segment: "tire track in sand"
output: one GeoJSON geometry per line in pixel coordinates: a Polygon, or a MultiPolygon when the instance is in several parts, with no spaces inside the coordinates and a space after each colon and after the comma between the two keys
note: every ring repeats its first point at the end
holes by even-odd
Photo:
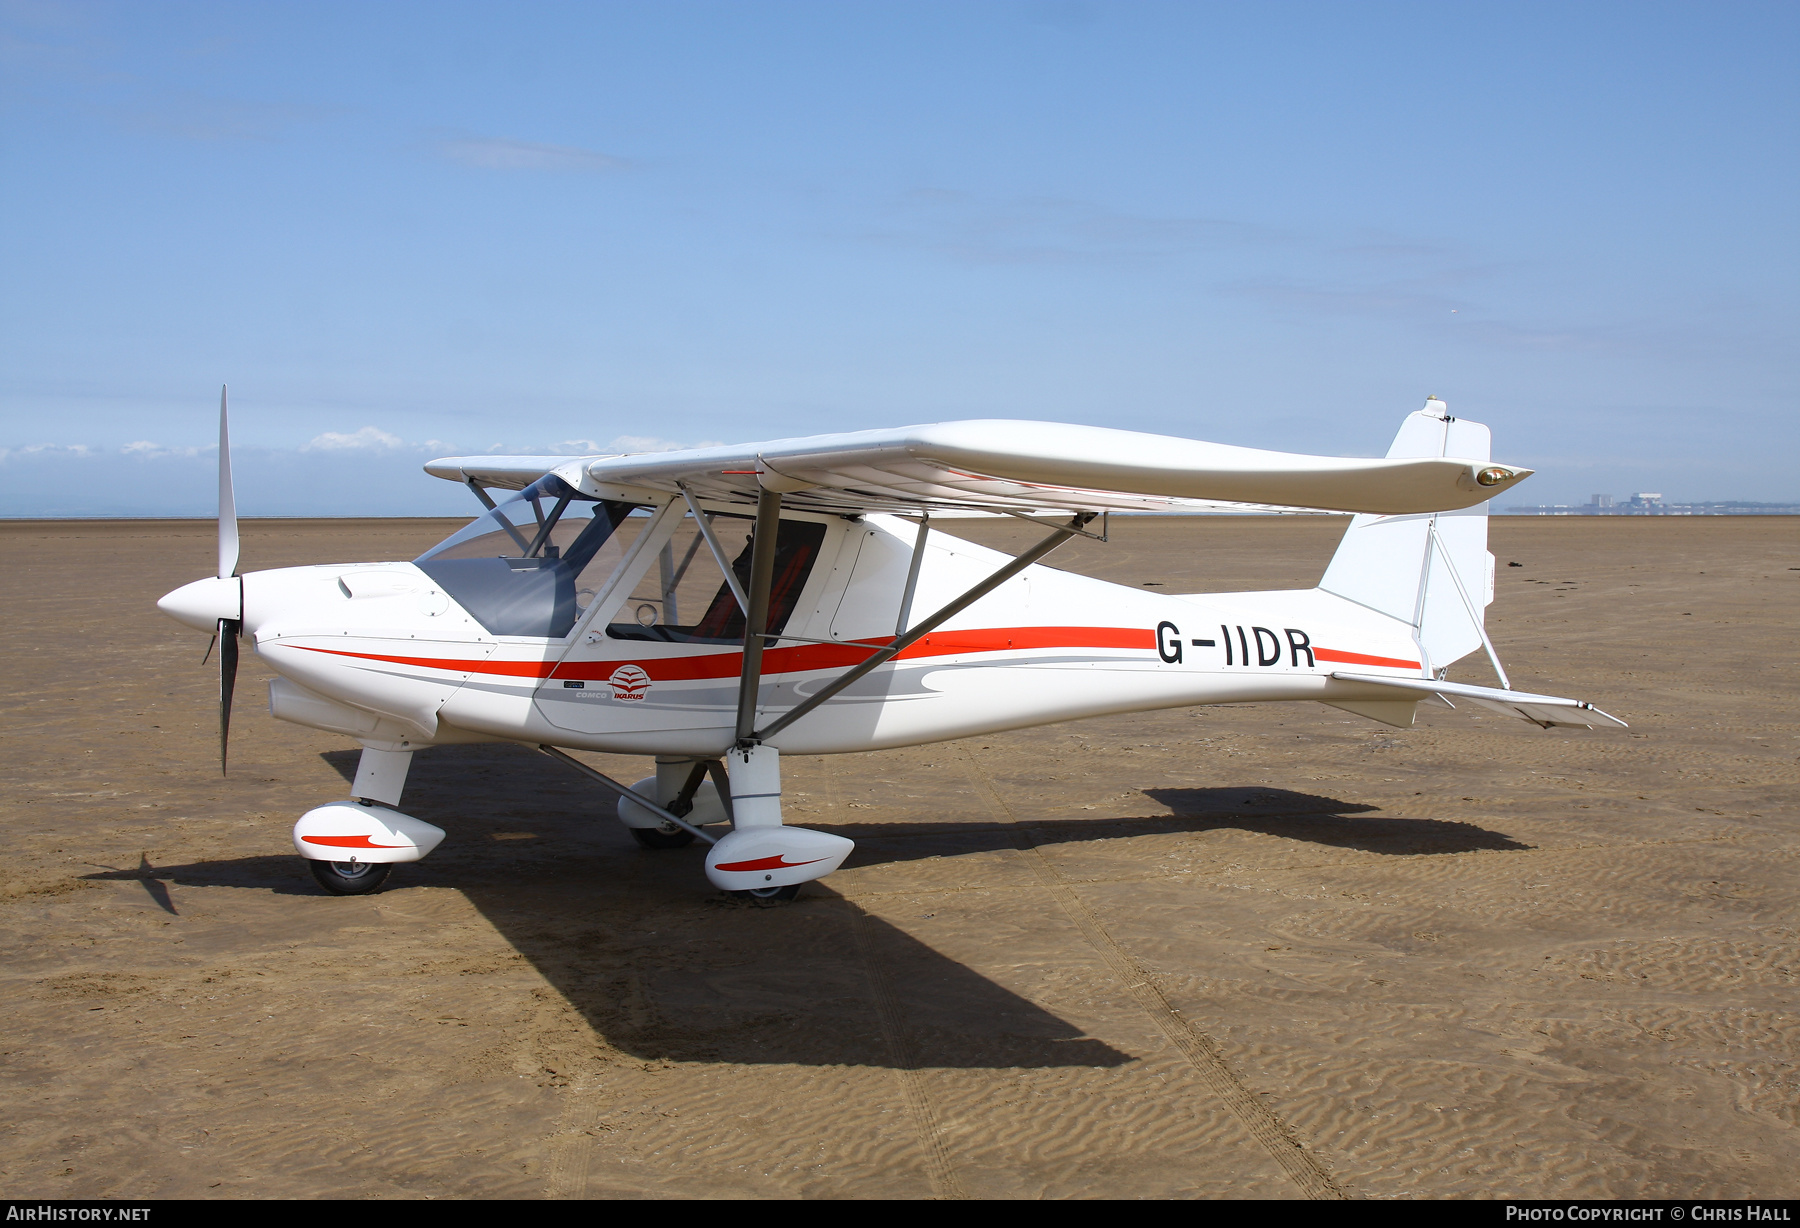
{"type": "Polygon", "coordinates": [[[884,1042],[924,1150],[927,1173],[937,1198],[956,1201],[967,1197],[957,1177],[931,1101],[919,1075],[919,1065],[890,982],[873,941],[864,911],[852,902],[847,904],[857,948],[867,972],[884,1042]]]}
{"type": "Polygon", "coordinates": [[[546,1058],[553,1053],[559,1067],[566,1070],[573,1064],[578,1071],[563,1090],[564,1106],[546,1143],[548,1154],[544,1180],[546,1197],[556,1200],[582,1200],[590,1197],[589,1182],[603,1109],[604,1089],[595,1071],[579,1069],[589,1063],[568,1060],[574,1051],[588,1050],[588,1058],[603,1056],[605,1045],[591,1029],[576,1021],[575,1010],[562,995],[545,987],[534,991],[535,1006],[515,1045],[513,1067],[516,1073],[547,1071],[546,1058]]]}
{"type": "MultiPolygon", "coordinates": [[[[924,1158],[926,1173],[935,1197],[942,1200],[962,1200],[968,1197],[956,1173],[935,1106],[920,1074],[920,1064],[885,964],[879,953],[867,912],[859,902],[844,897],[842,906],[847,912],[856,949],[866,974],[888,1060],[900,1084],[907,1111],[913,1122],[924,1158]]],[[[842,807],[848,802],[835,778],[813,785],[820,798],[842,807]]]]}
{"type": "Polygon", "coordinates": [[[567,1091],[567,1103],[556,1130],[550,1137],[550,1155],[546,1183],[546,1197],[557,1200],[583,1200],[589,1197],[590,1166],[596,1144],[594,1134],[598,1127],[602,1106],[597,1090],[586,1078],[574,1082],[567,1091]]]}
{"type": "Polygon", "coordinates": [[[1040,849],[1035,833],[1019,819],[966,743],[957,743],[972,782],[994,816],[1021,833],[1021,849],[1037,878],[1151,1020],[1306,1197],[1317,1200],[1340,1200],[1347,1197],[1316,1158],[1298,1144],[1286,1124],[1241,1083],[1213,1041],[1173,1009],[1151,976],[1109,935],[1095,914],[1040,849]]]}

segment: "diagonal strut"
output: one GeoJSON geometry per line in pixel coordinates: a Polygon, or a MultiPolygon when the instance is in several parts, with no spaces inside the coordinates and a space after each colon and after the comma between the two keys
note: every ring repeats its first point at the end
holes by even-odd
{"type": "Polygon", "coordinates": [[[1059,527],[1037,545],[994,573],[846,672],[802,703],[753,734],[752,741],[766,741],[896,656],[912,644],[1079,533],[1098,514],[1083,511],[1075,515],[1068,525],[1059,527]]]}

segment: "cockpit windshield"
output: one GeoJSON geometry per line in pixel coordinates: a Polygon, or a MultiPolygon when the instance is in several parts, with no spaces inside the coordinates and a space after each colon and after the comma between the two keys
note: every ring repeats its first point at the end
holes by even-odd
{"type": "Polygon", "coordinates": [[[415,561],[492,634],[555,637],[566,635],[622,554],[625,543],[618,530],[633,508],[630,504],[598,500],[582,494],[552,474],[483,515],[415,561]]]}

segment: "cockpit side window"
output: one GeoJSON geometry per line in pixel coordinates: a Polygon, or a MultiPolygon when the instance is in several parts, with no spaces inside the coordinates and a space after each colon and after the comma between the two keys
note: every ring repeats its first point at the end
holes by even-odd
{"type": "Polygon", "coordinates": [[[546,476],[427,552],[415,562],[492,634],[557,638],[566,635],[633,535],[621,531],[633,505],[589,498],[554,476],[546,476]]]}
{"type": "MultiPolygon", "coordinates": [[[[627,620],[610,624],[607,634],[618,639],[711,644],[743,644],[746,618],[730,585],[725,582],[691,517],[664,548],[660,567],[648,574],[624,607],[627,620]],[[697,620],[688,623],[681,615],[688,610],[700,611],[697,620]]],[[[794,612],[822,546],[826,526],[822,523],[785,519],[780,522],[768,621],[769,632],[782,631],[794,612]]],[[[716,514],[708,521],[728,551],[740,544],[731,567],[741,587],[748,590],[754,542],[750,519],[716,514]]]]}

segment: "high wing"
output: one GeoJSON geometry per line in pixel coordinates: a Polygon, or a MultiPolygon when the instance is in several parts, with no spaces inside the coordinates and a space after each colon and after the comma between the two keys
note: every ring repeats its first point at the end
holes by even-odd
{"type": "Polygon", "coordinates": [[[759,488],[782,492],[791,508],[840,513],[950,509],[999,511],[1076,510],[1184,511],[1226,505],[1384,514],[1408,514],[1465,508],[1489,499],[1527,477],[1532,470],[1459,458],[1352,459],[1284,453],[1099,427],[1012,420],[973,420],[680,451],[594,458],[448,457],[425,466],[434,476],[517,489],[553,469],[568,477],[577,462],[587,488],[672,494],[683,488],[711,502],[755,502],[759,488]]]}
{"type": "Polygon", "coordinates": [[[485,455],[479,456],[444,458],[428,462],[424,468],[429,474],[457,482],[473,482],[483,487],[513,490],[522,490],[545,475],[571,463],[585,459],[578,456],[525,456],[485,455]]]}

